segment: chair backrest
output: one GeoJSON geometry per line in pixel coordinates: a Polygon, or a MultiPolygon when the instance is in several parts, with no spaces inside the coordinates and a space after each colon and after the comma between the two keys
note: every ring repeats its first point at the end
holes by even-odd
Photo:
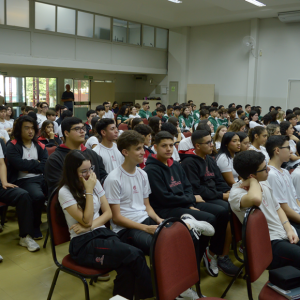
{"type": "Polygon", "coordinates": [[[48,157],[49,156],[56,150],[57,146],[53,146],[51,147],[46,147],[48,153],[48,157]]]}
{"type": "Polygon", "coordinates": [[[183,134],[185,137],[186,138],[190,137],[192,134],[190,131],[185,131],[187,132],[183,132],[183,134]]]}
{"type": "Polygon", "coordinates": [[[148,120],[145,118],[142,119],[144,124],[147,125],[148,125],[148,120]]]}
{"type": "Polygon", "coordinates": [[[119,130],[123,130],[124,131],[128,130],[128,125],[123,123],[121,123],[118,127],[119,130]]]}
{"type": "Polygon", "coordinates": [[[230,207],[230,215],[231,229],[235,244],[241,241],[242,239],[242,224],[238,218],[235,214],[230,207]]]}
{"type": "Polygon", "coordinates": [[[289,172],[291,175],[295,169],[290,169],[289,172]]]}
{"type": "Polygon", "coordinates": [[[152,280],[155,295],[157,300],[172,300],[179,296],[183,292],[198,282],[199,278],[195,250],[192,238],[188,229],[184,223],[179,218],[170,218],[165,220],[157,229],[152,240],[150,252],[150,256],[152,280]],[[167,223],[169,223],[174,222],[170,227],[165,227],[167,223]]]}
{"type": "Polygon", "coordinates": [[[251,283],[257,280],[270,264],[272,260],[272,251],[270,238],[268,226],[266,219],[262,211],[257,207],[252,207],[247,210],[244,221],[243,226],[243,233],[244,255],[246,274],[249,278],[251,283]]]}

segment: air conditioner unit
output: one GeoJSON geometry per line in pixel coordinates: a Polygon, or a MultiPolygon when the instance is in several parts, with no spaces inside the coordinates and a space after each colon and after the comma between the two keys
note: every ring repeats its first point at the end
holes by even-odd
{"type": "Polygon", "coordinates": [[[147,81],[147,76],[145,75],[136,75],[134,76],[136,80],[142,80],[147,81]]]}
{"type": "Polygon", "coordinates": [[[300,22],[300,11],[290,11],[292,12],[288,12],[280,13],[279,12],[278,17],[281,22],[285,23],[300,22]]]}

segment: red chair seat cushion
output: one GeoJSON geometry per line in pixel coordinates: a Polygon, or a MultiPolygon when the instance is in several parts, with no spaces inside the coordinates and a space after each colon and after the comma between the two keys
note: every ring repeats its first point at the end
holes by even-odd
{"type": "Polygon", "coordinates": [[[80,273],[85,275],[89,275],[89,276],[105,274],[111,271],[111,270],[106,269],[100,270],[82,266],[74,262],[69,253],[69,255],[65,256],[62,261],[62,265],[65,267],[80,273]]]}
{"type": "Polygon", "coordinates": [[[262,289],[259,295],[259,300],[275,300],[273,299],[280,300],[286,300],[286,298],[275,291],[269,287],[267,285],[268,282],[267,282],[262,289]]]}
{"type": "Polygon", "coordinates": [[[3,207],[8,205],[2,202],[0,202],[0,207],[3,207]]]}

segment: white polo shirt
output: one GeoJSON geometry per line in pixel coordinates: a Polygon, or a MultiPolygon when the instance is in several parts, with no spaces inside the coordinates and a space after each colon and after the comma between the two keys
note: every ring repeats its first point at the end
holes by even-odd
{"type": "Polygon", "coordinates": [[[222,174],[223,173],[232,172],[235,182],[237,182],[239,181],[238,174],[233,167],[233,158],[228,158],[225,153],[222,153],[217,159],[217,164],[222,174]]]}
{"type": "Polygon", "coordinates": [[[87,140],[85,146],[87,147],[85,148],[92,149],[93,144],[94,145],[98,145],[100,144],[97,137],[93,136],[91,137],[87,140]]]}
{"type": "Polygon", "coordinates": [[[191,149],[194,149],[194,146],[192,142],[191,137],[187,137],[189,138],[186,138],[180,141],[178,147],[178,151],[187,151],[191,149]]]}
{"type": "Polygon", "coordinates": [[[297,199],[300,199],[300,166],[299,166],[292,172],[291,176],[294,187],[296,191],[297,199]]]}
{"type": "Polygon", "coordinates": [[[263,154],[264,154],[266,163],[268,165],[270,158],[267,152],[265,147],[261,146],[260,145],[260,149],[258,149],[252,145],[251,145],[248,150],[253,150],[257,152],[259,152],[263,154]]]}
{"type": "Polygon", "coordinates": [[[107,113],[106,111],[102,118],[109,118],[114,119],[114,114],[110,109],[107,113]]]}
{"type": "Polygon", "coordinates": [[[13,127],[13,124],[10,122],[6,120],[3,121],[5,122],[0,122],[0,130],[5,130],[13,127]]]}
{"type": "MultiPolygon", "coordinates": [[[[144,199],[149,197],[151,190],[148,178],[147,173],[139,168],[136,168],[135,174],[130,174],[125,171],[121,166],[119,166],[109,174],[104,183],[104,188],[109,205],[110,204],[120,204],[120,211],[121,215],[133,221],[138,223],[142,223],[148,217],[148,213],[146,211],[146,207],[144,203],[144,199]]],[[[112,230],[116,233],[124,228],[124,227],[116,225],[111,219],[112,230]]]]}

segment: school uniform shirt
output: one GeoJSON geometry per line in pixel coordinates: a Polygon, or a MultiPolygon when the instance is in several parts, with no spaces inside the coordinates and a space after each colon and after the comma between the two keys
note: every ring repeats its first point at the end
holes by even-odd
{"type": "Polygon", "coordinates": [[[237,182],[239,181],[238,177],[238,173],[234,170],[233,165],[233,158],[231,158],[227,157],[225,153],[222,153],[219,157],[218,155],[217,161],[216,161],[219,168],[222,174],[223,173],[232,172],[235,182],[237,182]]]}
{"type": "Polygon", "coordinates": [[[152,117],[152,113],[150,111],[146,111],[142,109],[140,109],[138,113],[141,118],[146,119],[144,118],[148,119],[152,117]]]}
{"type": "Polygon", "coordinates": [[[93,144],[94,145],[98,145],[100,144],[98,138],[94,136],[90,137],[86,142],[85,145],[87,149],[92,149],[93,144]]]}
{"type": "Polygon", "coordinates": [[[117,117],[118,122],[120,119],[121,123],[124,123],[127,119],[128,121],[129,117],[124,115],[125,116],[119,115],[117,117]]]}
{"type": "Polygon", "coordinates": [[[140,116],[138,114],[134,115],[130,114],[129,117],[130,118],[140,118],[140,116]]]}
{"type": "Polygon", "coordinates": [[[219,126],[223,125],[227,127],[228,127],[228,119],[227,118],[221,119],[222,118],[217,118],[217,123],[218,121],[219,126]]]}
{"type": "Polygon", "coordinates": [[[178,147],[178,149],[179,153],[183,153],[191,149],[194,149],[194,146],[192,142],[191,137],[189,137],[185,138],[186,139],[180,141],[178,147]]]}
{"type": "Polygon", "coordinates": [[[10,139],[10,138],[7,131],[5,130],[0,130],[0,136],[4,138],[5,138],[5,139],[7,143],[10,139]]]}
{"type": "Polygon", "coordinates": [[[193,113],[193,118],[195,122],[200,119],[200,111],[199,110],[195,110],[193,113]]]}
{"type": "Polygon", "coordinates": [[[264,127],[264,126],[256,122],[252,121],[250,121],[249,124],[250,129],[256,127],[256,126],[260,126],[264,127]]]}
{"type": "MultiPolygon", "coordinates": [[[[297,157],[296,151],[297,153],[297,149],[295,141],[290,139],[289,141],[290,151],[294,154],[292,155],[296,155],[297,157]]],[[[300,163],[300,159],[299,159],[295,161],[291,161],[291,159],[288,163],[287,161],[287,167],[293,167],[295,165],[300,163]]]]}
{"type": "Polygon", "coordinates": [[[114,113],[113,112],[109,110],[107,113],[106,111],[102,118],[109,118],[114,119],[114,113]]]}
{"type": "Polygon", "coordinates": [[[297,203],[297,196],[296,191],[293,184],[291,176],[287,170],[283,169],[280,171],[274,167],[273,166],[269,166],[270,169],[268,177],[268,181],[273,191],[273,196],[276,201],[280,204],[284,204],[284,203],[288,204],[289,207],[299,214],[300,214],[300,208],[297,203]]]}
{"type": "Polygon", "coordinates": [[[47,120],[47,117],[43,115],[39,114],[38,116],[37,114],[37,122],[38,124],[42,124],[43,122],[47,120]]]}
{"type": "Polygon", "coordinates": [[[300,199],[300,166],[299,166],[292,172],[291,176],[294,187],[296,191],[297,199],[300,199]]]}
{"type": "MultiPolygon", "coordinates": [[[[127,173],[121,166],[119,166],[109,174],[104,183],[104,189],[106,193],[106,197],[109,204],[116,204],[120,205],[120,212],[122,216],[133,221],[137,223],[142,223],[148,216],[144,202],[144,199],[149,197],[149,195],[151,192],[147,174],[142,170],[136,167],[135,173],[131,174],[127,173]]],[[[117,225],[111,219],[112,230],[116,233],[125,228],[124,227],[117,225]]]]}
{"type": "MultiPolygon", "coordinates": [[[[185,139],[185,137],[183,133],[181,132],[180,131],[181,136],[181,140],[185,139]]],[[[177,140],[176,136],[175,138],[174,136],[174,142],[178,141],[177,140]]],[[[178,134],[179,134],[179,133],[178,132],[178,134]]]]}
{"type": "MultiPolygon", "coordinates": [[[[58,134],[58,127],[59,127],[56,121],[53,121],[53,129],[55,134],[58,134]]],[[[44,121],[38,124],[39,128],[41,128],[44,121]]]]}
{"type": "Polygon", "coordinates": [[[13,127],[13,125],[9,122],[6,120],[3,121],[5,122],[0,122],[0,130],[5,130],[13,127]]]}
{"type": "Polygon", "coordinates": [[[219,141],[215,142],[215,146],[216,150],[219,150],[221,146],[221,142],[217,142],[219,141]]]}
{"type": "MultiPolygon", "coordinates": [[[[277,212],[280,207],[279,203],[275,200],[272,193],[272,189],[267,180],[259,183],[262,189],[262,202],[259,207],[264,214],[266,218],[268,226],[271,241],[276,240],[288,240],[288,238],[277,212]]],[[[240,206],[242,197],[246,195],[248,191],[240,187],[242,180],[232,185],[228,201],[230,205],[232,210],[243,224],[244,218],[247,208],[241,208],[240,206]]]]}
{"type": "Polygon", "coordinates": [[[209,116],[208,120],[211,122],[214,127],[214,132],[216,132],[219,125],[216,119],[211,116],[209,116]]]}
{"type": "Polygon", "coordinates": [[[109,174],[112,171],[121,165],[122,165],[124,161],[124,157],[118,149],[116,144],[114,142],[112,147],[108,148],[104,146],[100,143],[95,148],[91,149],[96,152],[98,155],[102,157],[106,172],[109,174]]]}
{"type": "Polygon", "coordinates": [[[5,120],[11,124],[11,128],[12,128],[15,120],[13,119],[9,119],[11,120],[5,120]]]}
{"type": "MultiPolygon", "coordinates": [[[[173,146],[173,152],[172,156],[173,160],[178,162],[180,161],[180,157],[178,152],[175,146],[173,146]]],[[[156,153],[157,155],[157,153],[154,148],[154,147],[153,145],[151,149],[155,155],[156,153]]]]}
{"type": "MultiPolygon", "coordinates": [[[[79,234],[75,233],[73,229],[71,231],[70,228],[71,226],[78,223],[67,211],[66,208],[71,207],[69,206],[76,205],[77,207],[77,202],[70,191],[68,186],[64,185],[59,191],[58,195],[58,199],[61,206],[63,210],[64,214],[69,230],[71,239],[75,237],[80,236],[84,234],[89,233],[89,231],[80,233],[79,234]]],[[[94,210],[93,220],[97,219],[99,216],[99,211],[101,207],[100,197],[101,197],[106,194],[105,193],[99,181],[97,180],[96,184],[93,191],[93,201],[94,207],[93,212],[94,210]]],[[[93,229],[94,230],[100,228],[105,228],[105,225],[102,225],[98,227],[93,229]]]]}
{"type": "Polygon", "coordinates": [[[260,149],[258,149],[252,145],[251,145],[248,150],[253,150],[257,152],[259,152],[263,154],[264,154],[266,163],[268,165],[270,158],[267,152],[265,147],[261,146],[260,145],[260,149]]]}
{"type": "Polygon", "coordinates": [[[147,159],[149,158],[147,157],[151,154],[155,154],[154,153],[151,148],[147,147],[145,145],[143,146],[144,150],[145,153],[143,157],[143,162],[140,164],[139,165],[140,168],[143,169],[145,168],[147,159]]]}
{"type": "Polygon", "coordinates": [[[183,130],[188,130],[192,129],[194,121],[192,116],[188,116],[188,118],[183,117],[185,116],[180,116],[179,119],[179,127],[183,130]],[[183,126],[183,122],[185,123],[185,127],[183,126]]]}

